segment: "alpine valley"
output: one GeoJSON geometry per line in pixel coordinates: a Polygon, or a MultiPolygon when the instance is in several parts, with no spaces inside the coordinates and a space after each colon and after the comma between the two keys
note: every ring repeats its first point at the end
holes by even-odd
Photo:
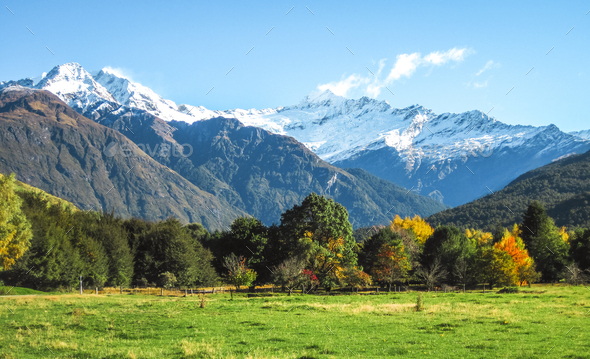
{"type": "Polygon", "coordinates": [[[347,207],[354,228],[391,221],[392,214],[428,216],[452,206],[461,205],[503,188],[524,173],[562,158],[590,150],[589,131],[565,133],[554,125],[540,127],[505,124],[476,110],[458,114],[450,113],[438,114],[419,105],[396,109],[386,102],[363,97],[357,100],[340,97],[329,91],[312,93],[295,105],[270,109],[212,111],[201,106],[179,105],[158,95],[150,89],[106,69],[90,73],[74,62],[55,67],[41,78],[1,82],[3,139],[0,150],[0,173],[15,172],[20,180],[63,198],[83,208],[95,205],[129,216],[145,216],[147,209],[124,199],[157,192],[157,187],[168,181],[156,180],[152,183],[137,181],[125,184],[123,179],[100,185],[83,166],[73,169],[47,158],[51,153],[57,157],[66,150],[80,163],[87,165],[88,148],[92,145],[93,168],[99,168],[110,161],[125,161],[117,171],[128,170],[137,158],[173,178],[182,196],[168,188],[170,200],[153,216],[180,215],[183,221],[199,221],[206,216],[208,228],[229,224],[230,218],[248,213],[268,224],[278,221],[280,214],[312,192],[328,195],[347,207]],[[73,144],[63,136],[63,121],[53,112],[49,115],[39,107],[58,108],[64,114],[73,109],[78,116],[67,115],[100,135],[100,139],[79,134],[78,153],[72,155],[73,144]],[[36,149],[28,123],[4,123],[15,112],[45,118],[35,134],[36,141],[54,141],[52,152],[36,149]],[[182,206],[192,206],[185,191],[193,191],[203,205],[209,200],[218,202],[206,207],[212,217],[199,210],[192,214],[182,206]],[[111,183],[117,188],[131,186],[136,188],[117,194],[119,201],[109,200],[102,187],[109,191],[111,183]],[[22,152],[21,164],[9,157],[15,146],[22,152]],[[52,179],[56,176],[65,180],[58,184],[52,179]],[[24,135],[29,141],[17,140],[24,135]]]}

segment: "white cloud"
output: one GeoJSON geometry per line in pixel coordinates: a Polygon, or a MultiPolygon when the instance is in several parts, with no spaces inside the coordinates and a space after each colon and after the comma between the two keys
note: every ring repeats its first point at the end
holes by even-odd
{"type": "Polygon", "coordinates": [[[476,88],[483,88],[488,86],[488,82],[487,80],[481,83],[479,83],[477,82],[473,83],[473,87],[476,88]]]}
{"type": "Polygon", "coordinates": [[[477,76],[481,75],[485,71],[495,67],[499,67],[500,65],[499,63],[495,63],[493,60],[489,60],[484,66],[484,67],[477,72],[476,75],[477,76]]]}
{"type": "Polygon", "coordinates": [[[357,87],[364,83],[368,82],[368,79],[364,78],[359,75],[353,74],[342,80],[337,82],[333,82],[321,85],[318,85],[318,89],[321,91],[329,90],[336,95],[346,97],[347,93],[352,89],[357,87]]]}
{"type": "Polygon", "coordinates": [[[457,49],[459,48],[454,48],[444,52],[433,52],[424,57],[424,61],[433,65],[439,66],[445,64],[450,61],[459,62],[463,61],[465,57],[472,53],[470,50],[465,48],[457,49]]]}
{"type": "Polygon", "coordinates": [[[385,81],[388,84],[403,77],[410,77],[415,71],[422,61],[419,53],[414,53],[412,54],[402,54],[397,56],[395,64],[385,81]]]}
{"type": "Polygon", "coordinates": [[[129,80],[130,81],[134,81],[131,79],[131,75],[125,70],[121,68],[115,68],[108,66],[102,69],[103,71],[111,73],[119,77],[121,77],[129,80]]]}
{"type": "MultiPolygon", "coordinates": [[[[401,54],[396,56],[395,62],[385,79],[381,79],[381,74],[385,66],[386,59],[379,60],[379,69],[372,75],[363,76],[357,74],[353,74],[341,80],[318,85],[318,90],[322,91],[329,90],[337,95],[346,97],[349,92],[354,89],[361,88],[363,93],[367,96],[375,98],[380,94],[382,89],[401,79],[402,77],[409,78],[422,66],[441,66],[448,63],[457,63],[462,61],[468,56],[474,52],[467,48],[457,48],[455,47],[447,51],[434,51],[423,57],[417,52],[410,54],[401,54]]],[[[478,88],[487,86],[487,81],[484,83],[473,84],[473,86],[478,88]]],[[[497,66],[493,62],[489,66],[497,66]]]]}
{"type": "Polygon", "coordinates": [[[373,75],[362,76],[357,74],[353,74],[337,82],[333,82],[318,85],[318,90],[323,91],[330,89],[334,94],[346,97],[349,91],[358,88],[362,88],[365,95],[375,98],[379,95],[384,87],[388,86],[404,77],[409,78],[422,66],[440,66],[451,62],[456,63],[461,62],[474,51],[466,48],[453,48],[444,52],[436,51],[422,57],[420,53],[402,54],[396,56],[396,61],[385,79],[381,79],[381,74],[385,67],[386,59],[380,60],[378,71],[373,75]]]}

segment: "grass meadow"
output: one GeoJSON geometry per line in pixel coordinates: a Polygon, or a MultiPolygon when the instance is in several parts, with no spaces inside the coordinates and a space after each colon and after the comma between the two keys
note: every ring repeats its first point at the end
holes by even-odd
{"type": "Polygon", "coordinates": [[[337,295],[268,294],[269,296],[248,298],[246,294],[235,294],[232,301],[229,293],[204,295],[204,309],[201,296],[152,295],[142,294],[74,294],[1,297],[0,358],[168,358],[307,358],[382,357],[501,358],[505,357],[534,358],[543,357],[590,358],[590,289],[583,286],[533,286],[512,294],[482,293],[423,293],[424,311],[416,311],[417,292],[337,295]]]}

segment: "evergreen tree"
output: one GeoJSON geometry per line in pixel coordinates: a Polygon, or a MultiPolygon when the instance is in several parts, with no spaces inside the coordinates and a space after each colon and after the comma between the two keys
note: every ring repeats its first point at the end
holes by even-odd
{"type": "Polygon", "coordinates": [[[500,222],[497,222],[494,230],[492,244],[494,244],[500,242],[503,238],[504,234],[506,230],[501,224],[500,222]]]}
{"type": "Polygon", "coordinates": [[[537,269],[541,274],[542,280],[546,282],[560,280],[567,261],[568,245],[559,234],[559,229],[555,226],[553,221],[546,213],[544,208],[539,202],[533,201],[529,206],[523,216],[523,221],[520,226],[521,232],[521,237],[530,255],[535,261],[537,269]]]}
{"type": "Polygon", "coordinates": [[[590,229],[577,229],[571,237],[569,241],[570,245],[569,253],[571,258],[578,266],[580,270],[585,271],[590,271],[590,229]]]}

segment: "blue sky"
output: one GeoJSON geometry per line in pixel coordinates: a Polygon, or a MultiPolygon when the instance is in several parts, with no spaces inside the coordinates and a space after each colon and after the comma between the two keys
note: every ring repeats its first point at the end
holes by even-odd
{"type": "Polygon", "coordinates": [[[252,3],[223,1],[207,2],[105,1],[101,2],[4,0],[0,15],[2,65],[0,71],[0,80],[35,77],[61,63],[78,62],[89,71],[107,67],[118,68],[128,76],[174,102],[202,105],[210,109],[263,108],[295,104],[312,91],[329,87],[351,98],[368,96],[387,101],[395,107],[420,104],[438,113],[482,110],[506,123],[540,125],[555,124],[565,131],[589,129],[590,123],[585,106],[588,101],[590,78],[589,64],[590,46],[590,3],[581,1],[528,1],[524,2],[422,1],[403,2],[275,1],[252,3]]]}

